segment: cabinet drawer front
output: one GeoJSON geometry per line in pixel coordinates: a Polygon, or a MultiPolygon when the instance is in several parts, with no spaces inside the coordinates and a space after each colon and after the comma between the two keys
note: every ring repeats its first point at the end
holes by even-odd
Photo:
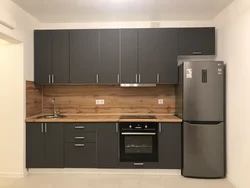
{"type": "Polygon", "coordinates": [[[86,133],[80,130],[74,130],[74,131],[66,133],[65,134],[64,142],[69,142],[80,143],[78,142],[83,143],[96,143],[96,133],[86,133]]]}
{"type": "Polygon", "coordinates": [[[65,123],[64,125],[64,129],[66,134],[72,132],[78,132],[76,131],[83,132],[96,132],[96,124],[94,123],[65,123]]]}
{"type": "Polygon", "coordinates": [[[67,168],[90,168],[95,167],[97,166],[96,157],[96,144],[94,143],[81,144],[71,143],[66,143],[65,146],[65,162],[64,160],[65,165],[63,165],[67,168]]]}

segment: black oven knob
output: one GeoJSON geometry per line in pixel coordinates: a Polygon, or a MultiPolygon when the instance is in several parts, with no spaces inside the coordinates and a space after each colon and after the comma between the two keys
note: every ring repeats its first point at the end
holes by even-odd
{"type": "Polygon", "coordinates": [[[145,124],[145,128],[148,128],[147,124],[146,126],[145,124]]]}
{"type": "Polygon", "coordinates": [[[129,125],[129,128],[132,128],[132,125],[129,125]]]}

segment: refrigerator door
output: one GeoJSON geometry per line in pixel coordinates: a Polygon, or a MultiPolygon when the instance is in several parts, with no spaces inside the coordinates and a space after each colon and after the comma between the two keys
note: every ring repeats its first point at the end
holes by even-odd
{"type": "Polygon", "coordinates": [[[183,162],[182,175],[187,177],[208,178],[221,178],[225,177],[225,156],[224,145],[225,145],[224,138],[225,140],[224,133],[224,122],[220,122],[219,124],[191,124],[187,122],[184,122],[183,127],[183,162]]]}
{"type": "Polygon", "coordinates": [[[223,62],[217,62],[184,62],[183,69],[183,115],[183,119],[186,121],[224,121],[224,66],[223,62]]]}

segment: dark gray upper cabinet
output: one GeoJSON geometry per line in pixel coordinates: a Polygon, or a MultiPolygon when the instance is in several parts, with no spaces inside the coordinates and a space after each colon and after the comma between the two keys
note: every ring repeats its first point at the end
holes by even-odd
{"type": "Polygon", "coordinates": [[[136,83],[138,74],[138,30],[136,29],[122,29],[121,32],[121,68],[120,66],[121,72],[121,83],[136,83]]]}
{"type": "Polygon", "coordinates": [[[97,136],[97,154],[98,168],[117,168],[119,163],[119,152],[118,146],[119,148],[118,133],[118,124],[112,123],[100,123],[99,125],[98,123],[97,136]]]}
{"type": "Polygon", "coordinates": [[[51,81],[52,68],[51,65],[51,32],[43,31],[35,31],[34,34],[34,62],[35,60],[34,69],[35,67],[34,71],[35,83],[41,85],[45,84],[49,84],[51,81]]]}
{"type": "Polygon", "coordinates": [[[70,43],[69,36],[69,32],[67,31],[62,31],[52,31],[51,34],[51,45],[52,51],[51,51],[52,79],[52,83],[69,83],[69,70],[70,66],[69,57],[69,41],[70,43]]]}
{"type": "Polygon", "coordinates": [[[148,83],[171,84],[177,84],[177,72],[178,74],[177,65],[177,29],[139,29],[139,77],[138,79],[140,83],[148,83]]]}
{"type": "Polygon", "coordinates": [[[98,30],[75,30],[70,32],[70,83],[97,83],[97,78],[99,62],[99,47],[98,30]]]}
{"type": "Polygon", "coordinates": [[[60,123],[27,123],[26,130],[26,146],[27,144],[26,151],[26,167],[29,168],[46,168],[50,167],[57,168],[62,168],[63,166],[63,125],[60,123]]]}
{"type": "Polygon", "coordinates": [[[157,39],[157,53],[156,51],[157,57],[156,65],[157,75],[157,83],[164,84],[177,84],[178,82],[178,63],[177,59],[178,53],[177,29],[158,29],[157,34],[158,38],[157,39]]]}
{"type": "Polygon", "coordinates": [[[57,83],[69,83],[69,31],[35,31],[34,36],[34,43],[35,43],[34,47],[35,71],[35,83],[41,85],[57,83]]]}
{"type": "Polygon", "coordinates": [[[159,168],[166,169],[181,169],[181,150],[182,146],[181,141],[181,123],[161,123],[159,130],[159,168]]]}
{"type": "Polygon", "coordinates": [[[120,30],[118,29],[101,29],[103,30],[99,30],[100,53],[99,59],[98,78],[97,77],[98,83],[107,84],[118,83],[119,79],[120,55],[120,30]]]}
{"type": "Polygon", "coordinates": [[[178,29],[178,54],[181,55],[215,55],[215,28],[182,28],[178,29]]]}
{"type": "Polygon", "coordinates": [[[139,71],[138,82],[141,83],[156,83],[157,81],[157,73],[158,75],[157,66],[157,58],[158,42],[158,38],[157,33],[158,35],[158,29],[139,29],[139,71]]]}

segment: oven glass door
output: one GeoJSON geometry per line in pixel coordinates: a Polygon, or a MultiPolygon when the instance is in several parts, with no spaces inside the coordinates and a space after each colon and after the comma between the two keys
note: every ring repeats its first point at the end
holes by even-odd
{"type": "Polygon", "coordinates": [[[157,133],[150,133],[144,132],[140,133],[130,132],[123,132],[122,134],[121,132],[120,143],[120,161],[125,162],[157,162],[158,160],[158,144],[157,133]]]}

